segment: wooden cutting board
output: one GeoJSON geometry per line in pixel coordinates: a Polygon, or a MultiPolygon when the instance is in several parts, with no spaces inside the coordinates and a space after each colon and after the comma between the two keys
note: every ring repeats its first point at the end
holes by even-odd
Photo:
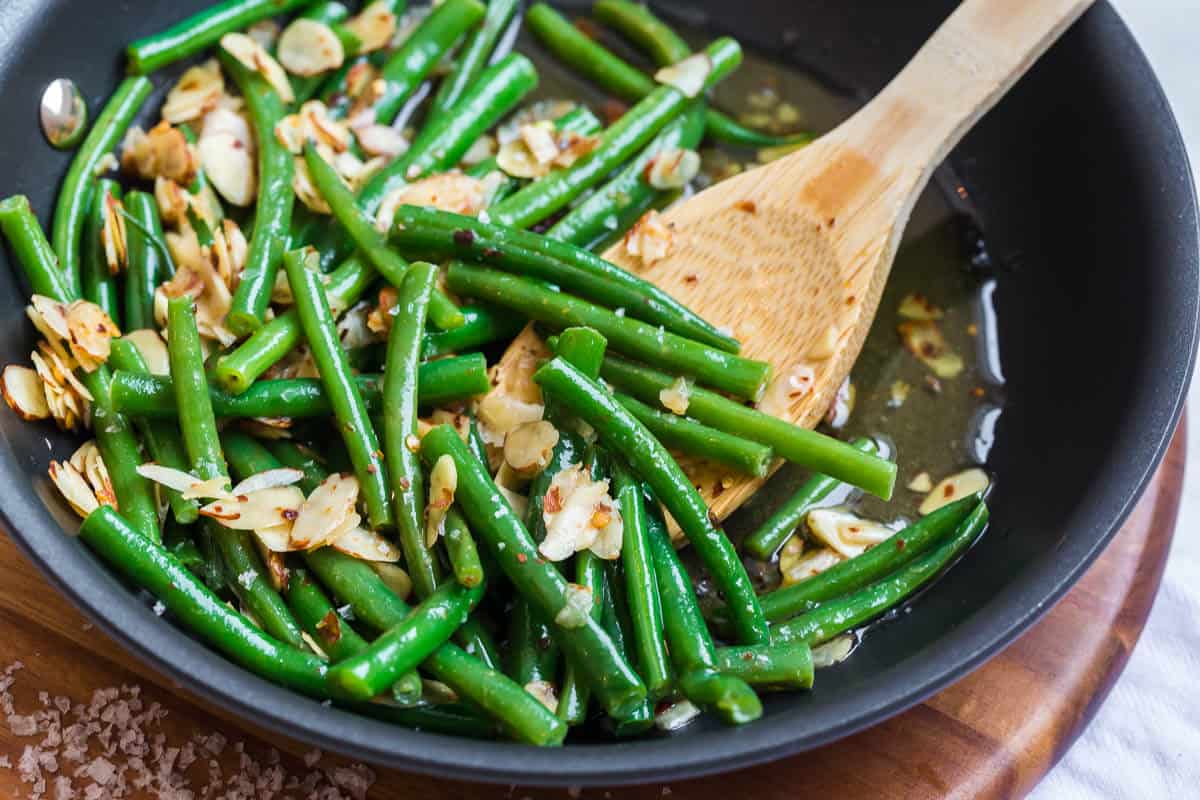
{"type": "MultiPolygon", "coordinates": [[[[835,744],[776,763],[713,778],[626,789],[573,791],[482,786],[393,772],[380,772],[369,797],[471,800],[584,797],[626,800],[745,797],[767,800],[804,797],[1007,798],[1024,796],[1059,758],[1088,723],[1121,672],[1141,632],[1160,582],[1177,516],[1186,454],[1186,434],[1182,424],[1162,467],[1126,526],[1074,590],[1033,629],[975,673],[915,708],[876,727],[835,744]]],[[[311,772],[302,759],[308,747],[262,731],[189,694],[122,651],[50,587],[5,536],[0,536],[0,668],[19,658],[25,665],[12,689],[19,714],[36,707],[38,690],[86,702],[97,688],[141,683],[143,700],[160,702],[169,714],[156,728],[175,746],[195,735],[220,731],[232,740],[216,760],[225,775],[237,773],[240,755],[231,743],[243,739],[246,752],[261,762],[269,762],[271,747],[282,751],[281,766],[299,777],[311,772]]],[[[31,739],[14,736],[0,713],[0,765],[6,756],[15,765],[31,739]]],[[[15,770],[0,769],[0,797],[16,799],[30,796],[15,770]]],[[[346,766],[347,761],[327,755],[317,765],[318,770],[346,766]]],[[[194,770],[197,788],[205,784],[208,764],[194,770]]],[[[263,800],[282,795],[258,792],[263,800]]]]}

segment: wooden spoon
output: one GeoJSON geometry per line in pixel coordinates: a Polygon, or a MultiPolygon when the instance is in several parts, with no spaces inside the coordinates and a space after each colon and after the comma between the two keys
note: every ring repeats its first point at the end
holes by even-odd
{"type": "MultiPolygon", "coordinates": [[[[604,257],[656,283],[714,324],[728,326],[743,343],[743,354],[772,363],[776,376],[758,408],[809,428],[822,417],[855,361],[868,332],[905,227],[915,203],[937,165],[972,127],[1091,4],[1090,0],[965,0],[890,84],[853,117],[798,152],[715,185],[663,214],[675,231],[670,256],[647,267],[617,244],[604,257]]],[[[684,465],[718,518],[726,517],[764,483],[689,461],[684,465]]],[[[531,331],[526,331],[498,366],[500,384],[527,396],[526,370],[539,349],[531,331]]]]}

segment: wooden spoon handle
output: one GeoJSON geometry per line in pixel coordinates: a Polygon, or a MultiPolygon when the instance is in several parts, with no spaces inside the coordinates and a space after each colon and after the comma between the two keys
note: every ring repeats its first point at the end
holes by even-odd
{"type": "Polygon", "coordinates": [[[910,170],[927,176],[971,128],[1091,4],[1094,0],[965,0],[884,90],[856,115],[826,137],[833,144],[852,147],[873,162],[884,176],[910,170]]]}

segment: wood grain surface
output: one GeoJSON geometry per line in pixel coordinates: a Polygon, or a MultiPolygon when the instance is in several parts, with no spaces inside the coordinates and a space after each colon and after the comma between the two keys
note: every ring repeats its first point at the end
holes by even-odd
{"type": "MultiPolygon", "coordinates": [[[[1181,426],[1163,466],[1127,524],[1087,575],[1057,607],[1012,646],[964,680],[900,716],[836,744],[777,763],[707,779],[636,788],[574,792],[474,785],[395,772],[379,772],[369,797],[463,800],[585,797],[624,800],[745,797],[768,800],[807,797],[866,798],[1010,798],[1023,796],[1068,748],[1093,715],[1120,674],[1140,634],[1158,587],[1175,526],[1184,469],[1186,436],[1181,426]]],[[[189,694],[139,662],[90,625],[82,615],[48,585],[5,536],[0,536],[0,670],[18,658],[25,665],[11,690],[18,714],[37,708],[39,690],[85,703],[96,689],[140,683],[143,701],[160,703],[169,712],[153,729],[177,746],[196,734],[223,733],[231,742],[214,761],[224,776],[238,773],[241,754],[232,743],[243,740],[245,751],[261,763],[270,763],[277,748],[282,768],[299,777],[310,772],[303,759],[307,746],[258,729],[189,694]]],[[[0,761],[16,765],[26,746],[38,740],[14,735],[0,716],[0,761]]],[[[13,800],[30,796],[16,769],[0,769],[0,797],[13,800]]],[[[204,758],[189,772],[197,789],[205,784],[213,766],[204,758]]],[[[343,759],[326,755],[316,768],[328,770],[348,765],[343,759]]],[[[256,797],[266,798],[286,796],[262,791],[256,797]]],[[[227,797],[220,788],[206,797],[227,797]]],[[[152,798],[152,792],[128,796],[152,798]]]]}

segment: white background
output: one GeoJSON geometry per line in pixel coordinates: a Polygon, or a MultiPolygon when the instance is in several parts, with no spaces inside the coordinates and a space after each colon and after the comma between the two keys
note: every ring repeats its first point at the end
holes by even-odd
{"type": "MultiPolygon", "coordinates": [[[[1161,591],[1144,632],[1126,670],[1089,728],[1031,796],[1036,800],[1200,798],[1200,605],[1200,470],[1194,463],[1187,473],[1181,515],[1161,591]]],[[[1200,164],[1200,0],[1112,0],[1145,50],[1167,92],[1189,148],[1195,175],[1200,164]]],[[[1190,399],[1189,454],[1200,453],[1200,392],[1195,381],[1190,399]]]]}

